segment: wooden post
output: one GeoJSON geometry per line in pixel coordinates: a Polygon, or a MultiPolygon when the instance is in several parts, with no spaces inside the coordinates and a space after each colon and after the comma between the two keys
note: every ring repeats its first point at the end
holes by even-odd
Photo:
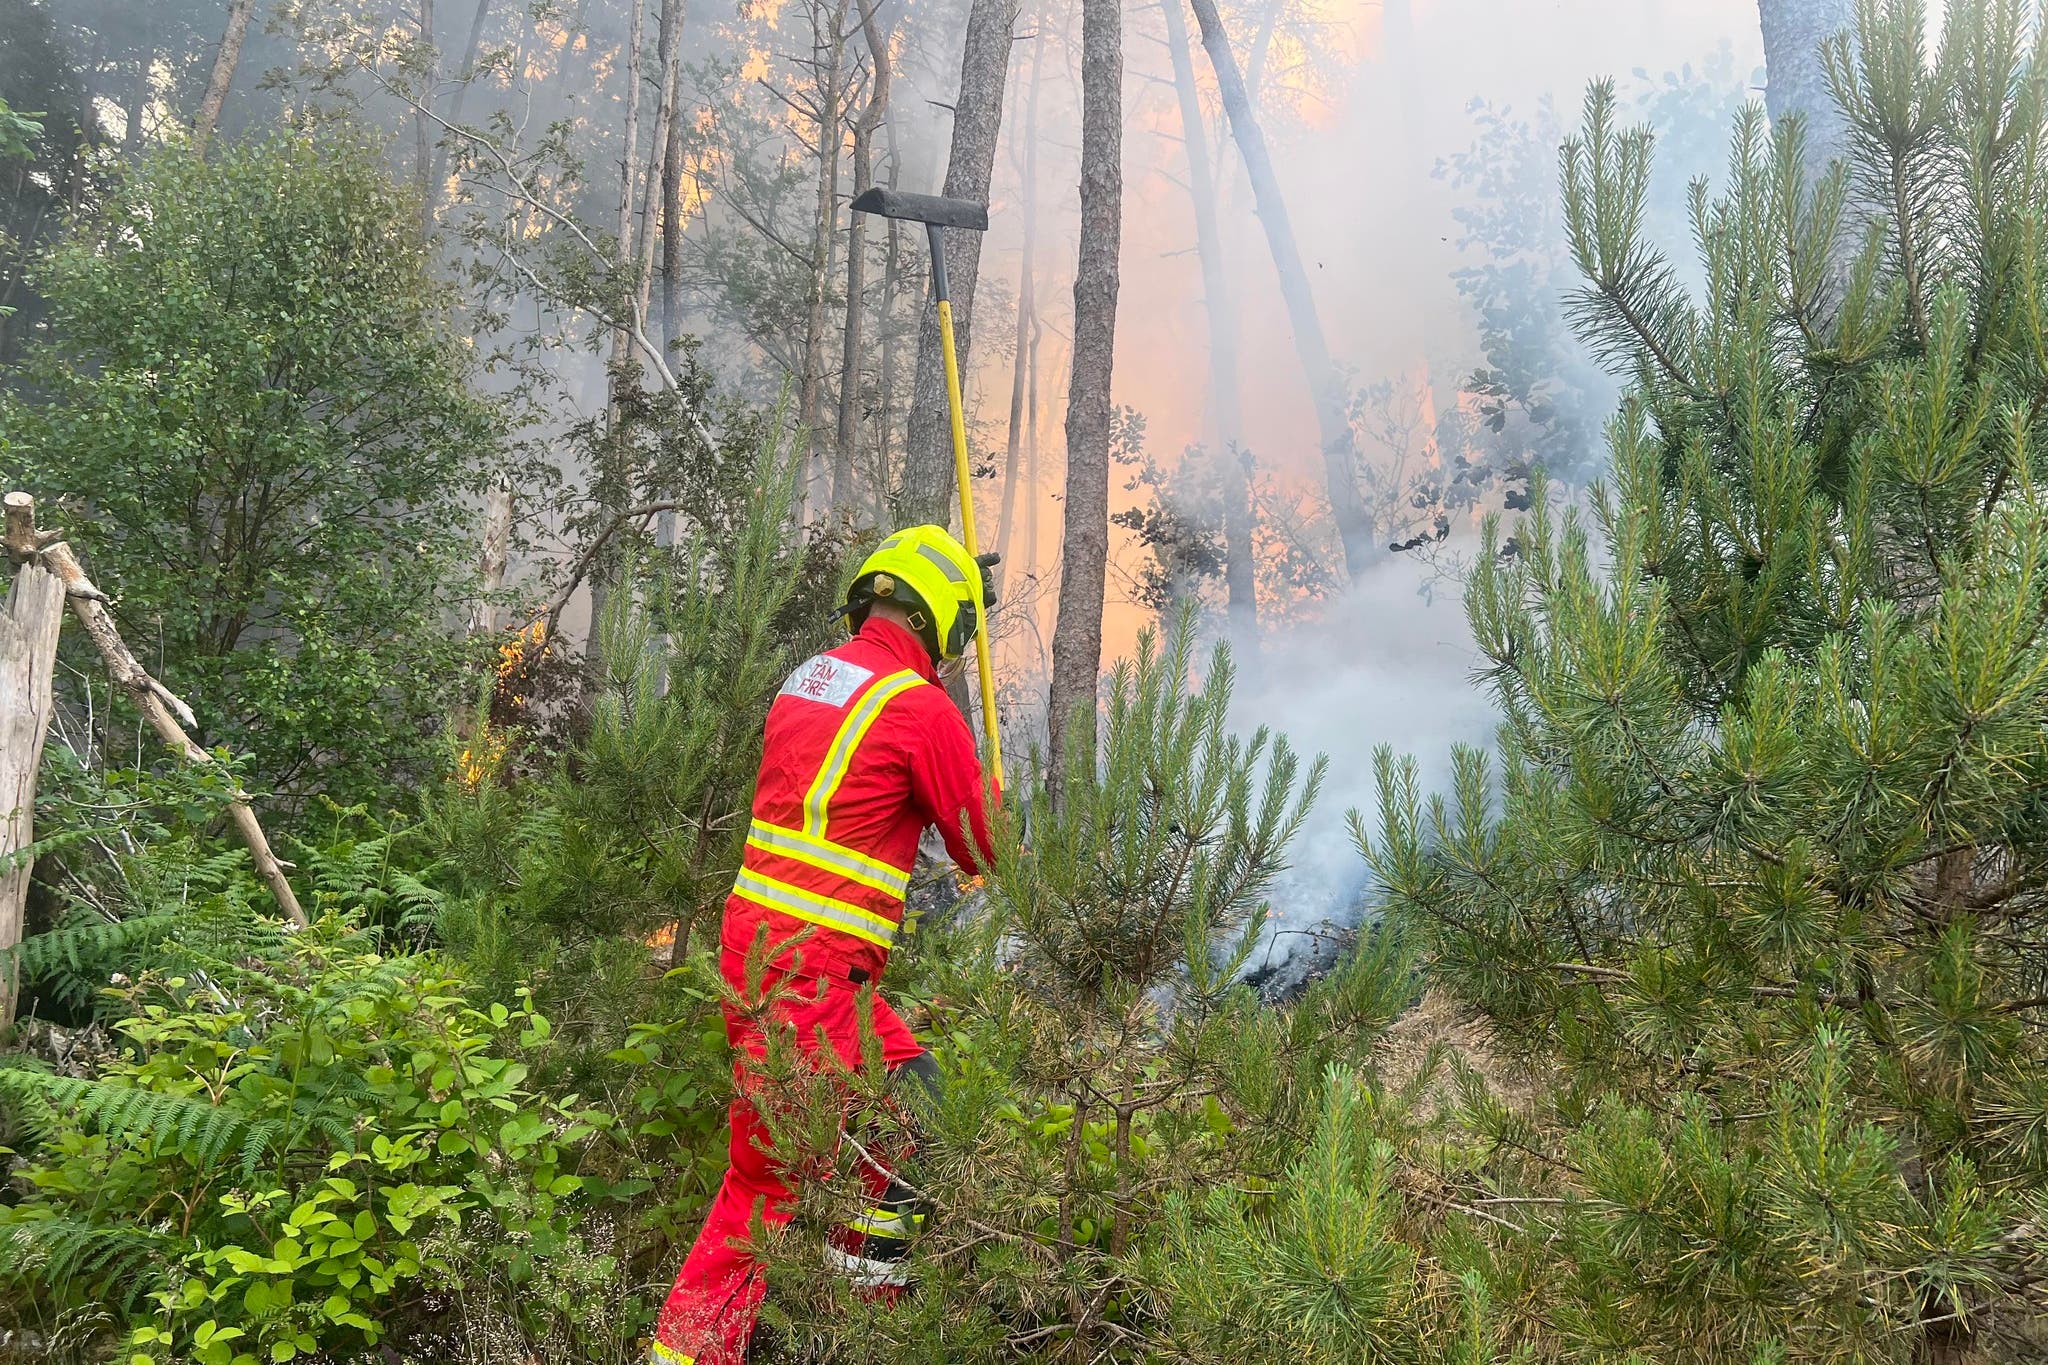
{"type": "MultiPolygon", "coordinates": [[[[18,564],[0,623],[0,954],[17,947],[23,934],[24,906],[34,860],[22,854],[34,842],[33,821],[36,778],[52,712],[54,659],[63,616],[64,590],[59,580],[37,560],[33,500],[18,492],[5,498],[6,545],[18,564]],[[27,552],[14,555],[18,544],[27,552]]],[[[0,969],[0,1035],[12,1025],[18,991],[18,966],[10,959],[0,969]]]]}
{"type": "MultiPolygon", "coordinates": [[[[140,665],[121,637],[101,591],[90,582],[72,549],[52,532],[38,532],[33,525],[33,499],[16,491],[5,498],[9,553],[20,553],[16,545],[25,547],[61,585],[73,614],[79,619],[102,656],[111,677],[149,721],[162,740],[182,759],[201,767],[221,768],[214,756],[191,739],[183,727],[196,724],[188,707],[140,665]]],[[[257,871],[287,916],[301,928],[309,922],[240,785],[229,776],[229,820],[250,852],[257,871]]]]}

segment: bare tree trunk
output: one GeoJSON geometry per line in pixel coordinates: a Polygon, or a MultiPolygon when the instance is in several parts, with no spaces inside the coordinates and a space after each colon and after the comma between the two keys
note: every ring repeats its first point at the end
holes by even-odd
{"type": "MultiPolygon", "coordinates": [[[[16,568],[4,612],[0,612],[0,958],[20,943],[23,934],[24,908],[34,861],[21,855],[34,842],[33,819],[37,775],[53,708],[53,672],[64,607],[64,585],[33,557],[16,568]]],[[[19,987],[18,966],[9,958],[0,964],[0,1036],[4,1036],[13,1021],[19,987]]],[[[8,516],[32,528],[32,503],[17,514],[15,497],[8,500],[8,516]]],[[[34,554],[35,536],[27,536],[27,548],[34,554]]]]}
{"type": "Polygon", "coordinates": [[[1067,771],[1092,772],[1108,548],[1107,493],[1115,323],[1118,294],[1121,214],[1121,118],[1122,44],[1120,0],[1083,0],[1082,125],[1079,246],[1074,289],[1074,334],[1067,419],[1067,465],[1061,576],[1052,652],[1049,771],[1054,799],[1058,800],[1067,771]]]}
{"type": "MultiPolygon", "coordinates": [[[[849,227],[847,281],[832,494],[834,508],[844,510],[852,507],[854,456],[859,437],[860,384],[865,308],[865,242],[867,214],[854,214],[849,227]]],[[[868,99],[853,134],[853,181],[856,192],[866,189],[872,181],[872,145],[887,108],[892,73],[888,49],[890,36],[875,19],[881,0],[864,0],[859,9],[860,24],[872,67],[872,80],[868,99]]]]}
{"type": "MultiPolygon", "coordinates": [[[[1044,30],[1045,6],[1041,2],[1025,102],[1020,208],[1023,218],[1023,238],[1020,263],[1011,395],[1002,499],[998,525],[997,553],[1004,563],[1009,562],[1019,477],[1020,452],[1025,424],[1031,337],[1036,328],[1035,261],[1038,116],[1043,54],[1047,39],[1044,30]]],[[[1026,496],[1028,500],[1037,498],[1035,482],[1026,496]]]]}
{"type": "Polygon", "coordinates": [[[65,202],[74,213],[80,209],[86,181],[86,161],[101,142],[99,121],[94,113],[98,96],[98,87],[102,79],[107,42],[104,32],[96,29],[91,55],[81,68],[77,116],[80,135],[76,140],[67,165],[65,186],[63,190],[65,202]]]}
{"type": "Polygon", "coordinates": [[[141,148],[144,114],[153,90],[153,69],[156,51],[154,29],[145,13],[135,39],[140,50],[136,80],[126,106],[123,139],[124,150],[131,156],[141,148]]]}
{"type": "Polygon", "coordinates": [[[256,0],[229,0],[227,21],[223,37],[193,124],[192,144],[195,155],[203,156],[207,144],[215,130],[236,72],[256,0]]]}
{"type": "Polygon", "coordinates": [[[501,477],[486,495],[484,525],[480,551],[481,590],[470,626],[472,634],[491,634],[497,630],[496,595],[503,587],[508,563],[509,545],[513,516],[513,495],[509,480],[501,477]]]}
{"type": "MultiPolygon", "coordinates": [[[[634,262],[634,223],[637,183],[639,174],[637,141],[641,90],[641,66],[643,43],[644,0],[629,0],[632,12],[627,49],[626,98],[623,125],[623,141],[616,235],[618,258],[622,269],[634,262]]],[[[614,334],[614,360],[624,356],[627,340],[621,328],[614,334]]]]}
{"type": "Polygon", "coordinates": [[[151,57],[145,52],[125,113],[123,147],[131,154],[137,150],[141,144],[143,116],[151,91],[151,57]]]}
{"type": "MultiPolygon", "coordinates": [[[[635,236],[636,189],[639,177],[638,132],[645,0],[628,0],[632,11],[626,48],[627,68],[616,242],[617,260],[624,285],[626,306],[630,309],[639,292],[630,272],[636,263],[635,236]]],[[[612,332],[608,381],[607,432],[617,432],[622,419],[621,374],[633,354],[629,328],[615,325],[612,332]]],[[[610,512],[623,511],[632,501],[633,480],[630,469],[611,467],[596,470],[599,498],[610,512]]],[[[602,567],[590,576],[591,642],[594,646],[607,608],[612,575],[602,567]]]]}
{"type": "Polygon", "coordinates": [[[438,77],[439,57],[435,34],[433,0],[418,0],[418,40],[424,65],[419,102],[414,111],[416,143],[415,181],[420,214],[420,230],[422,242],[431,238],[435,218],[437,195],[434,177],[435,155],[430,131],[429,108],[433,102],[438,77]]]}
{"type": "Polygon", "coordinates": [[[829,51],[825,57],[817,111],[818,171],[804,356],[800,379],[799,403],[806,509],[815,509],[827,500],[818,487],[824,480],[815,465],[818,430],[821,425],[827,294],[836,235],[836,205],[841,153],[840,112],[845,45],[844,32],[849,0],[838,0],[822,37],[829,51]]]}
{"type": "Polygon", "coordinates": [[[1189,182],[1209,330],[1209,410],[1215,447],[1226,475],[1223,504],[1226,557],[1227,612],[1234,643],[1244,652],[1257,647],[1257,617],[1249,454],[1243,450],[1237,349],[1238,325],[1217,217],[1217,194],[1181,0],[1163,0],[1169,53],[1173,67],[1189,170],[1189,182]]]}
{"type": "Polygon", "coordinates": [[[1369,524],[1355,485],[1355,441],[1350,427],[1345,382],[1331,359],[1315,302],[1261,128],[1252,108],[1214,0],[1190,0],[1213,68],[1226,114],[1247,170],[1309,386],[1320,431],[1327,492],[1350,576],[1355,578],[1376,558],[1369,524]]]}
{"type": "Polygon", "coordinates": [[[1034,316],[1029,345],[1027,408],[1027,487],[1032,491],[1025,508],[1025,546],[1023,560],[1025,578],[1036,579],[1040,540],[1039,511],[1043,498],[1040,452],[1040,426],[1041,404],[1039,384],[1040,366],[1040,348],[1043,331],[1042,320],[1034,316]]]}
{"type": "Polygon", "coordinates": [[[1847,129],[1833,95],[1821,53],[1822,44],[1834,35],[1856,30],[1855,0],[1757,0],[1766,60],[1765,105],[1775,125],[1796,114],[1805,118],[1808,176],[1818,179],[1831,161],[1846,156],[1847,129]]]}
{"type": "MultiPolygon", "coordinates": [[[[897,320],[901,275],[901,241],[899,220],[888,219],[885,228],[884,274],[879,314],[882,353],[878,401],[879,435],[875,480],[881,501],[874,510],[878,521],[887,518],[889,502],[893,499],[892,482],[899,342],[897,320]]],[[[889,126],[891,138],[889,189],[897,190],[901,157],[895,145],[893,121],[889,126]]]]}
{"type": "Polygon", "coordinates": [[[216,772],[229,796],[228,817],[249,850],[256,870],[286,914],[301,927],[308,921],[237,780],[206,750],[192,741],[180,723],[193,724],[190,709],[140,665],[121,637],[105,604],[107,598],[87,577],[71,548],[61,540],[45,544],[46,535],[35,528],[33,499],[23,492],[6,494],[6,540],[10,556],[25,559],[32,556],[57,579],[74,615],[79,619],[102,656],[113,682],[126,693],[167,745],[185,761],[216,772]]]}
{"type": "MultiPolygon", "coordinates": [[[[1016,9],[1015,0],[973,0],[966,32],[943,195],[980,203],[987,203],[1000,125],[1016,9]]],[[[925,309],[920,322],[917,370],[911,405],[903,484],[897,499],[901,521],[947,523],[955,479],[944,378],[944,364],[935,310],[925,309]]],[[[945,244],[960,373],[969,374],[973,308],[982,233],[945,229],[945,244]]]]}
{"type": "MultiPolygon", "coordinates": [[[[683,121],[678,107],[669,121],[663,160],[662,255],[662,331],[664,354],[671,355],[681,335],[682,321],[681,291],[683,222],[683,121]]],[[[679,14],[677,23],[676,62],[677,102],[680,95],[680,43],[682,18],[679,14]]]]}
{"type": "Polygon", "coordinates": [[[680,90],[680,41],[683,16],[683,0],[661,0],[657,50],[661,79],[657,114],[650,142],[651,153],[645,190],[642,196],[641,226],[634,290],[643,327],[649,313],[656,243],[662,202],[657,199],[656,187],[663,185],[680,90]]]}

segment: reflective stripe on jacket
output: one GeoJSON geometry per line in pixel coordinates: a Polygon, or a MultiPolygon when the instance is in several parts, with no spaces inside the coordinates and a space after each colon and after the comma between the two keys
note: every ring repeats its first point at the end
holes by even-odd
{"type": "Polygon", "coordinates": [[[903,919],[904,900],[921,833],[928,824],[937,826],[953,859],[971,872],[986,864],[990,854],[982,771],[967,722],[937,680],[925,648],[909,631],[872,617],[848,643],[808,660],[792,673],[770,708],[744,860],[725,910],[723,944],[744,953],[764,924],[771,944],[781,944],[810,925],[816,929],[800,948],[803,974],[861,972],[878,979],[903,919]]]}

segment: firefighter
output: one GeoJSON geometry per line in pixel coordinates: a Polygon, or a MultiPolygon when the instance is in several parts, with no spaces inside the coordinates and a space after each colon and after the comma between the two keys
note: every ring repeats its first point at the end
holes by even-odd
{"type": "MultiPolygon", "coordinates": [[[[766,1006],[773,1025],[790,1028],[805,1058],[818,1069],[862,1066],[857,998],[869,994],[872,1032],[893,1078],[936,1084],[933,1059],[877,991],[902,919],[909,876],[924,828],[936,825],[954,862],[972,874],[991,862],[988,816],[1000,793],[986,783],[969,726],[939,680],[975,639],[976,621],[995,597],[985,568],[942,528],[926,525],[894,533],[864,562],[842,609],[855,633],[844,645],[809,659],[789,676],[769,710],[746,851],[723,917],[720,971],[737,994],[766,1006]],[[749,990],[747,963],[758,941],[767,957],[759,996],[749,990]]],[[[748,1091],[766,1044],[757,1018],[726,1005],[726,1024],[739,1090],[730,1107],[729,1169],[657,1323],[652,1365],[739,1365],[766,1286],[747,1245],[754,1216],[770,1229],[788,1223],[796,1200],[748,1091]]],[[[828,1256],[863,1286],[900,1286],[914,1214],[910,1192],[881,1171],[856,1172],[868,1191],[859,1219],[834,1232],[828,1256]]]]}

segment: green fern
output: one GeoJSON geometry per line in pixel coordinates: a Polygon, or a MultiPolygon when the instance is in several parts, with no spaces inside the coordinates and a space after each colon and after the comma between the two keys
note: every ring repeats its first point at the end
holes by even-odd
{"type": "Polygon", "coordinates": [[[56,998],[74,1009],[85,1006],[113,972],[177,932],[182,917],[174,914],[152,914],[110,920],[96,909],[72,914],[55,929],[28,938],[0,952],[0,975],[16,970],[24,981],[36,983],[39,993],[56,998]]]}
{"type": "Polygon", "coordinates": [[[37,861],[84,842],[91,835],[89,830],[63,830],[35,841],[21,848],[0,855],[0,875],[20,867],[33,865],[37,861]]]}
{"type": "Polygon", "coordinates": [[[183,1246],[177,1239],[128,1224],[97,1223],[38,1209],[0,1209],[0,1284],[73,1284],[88,1291],[92,1297],[114,1300],[125,1312],[132,1312],[147,1294],[161,1284],[168,1267],[178,1262],[183,1246]]]}
{"type": "Polygon", "coordinates": [[[239,1151],[248,1171],[260,1163],[265,1149],[281,1135],[282,1127],[276,1120],[250,1118],[225,1106],[114,1081],[66,1077],[22,1069],[0,1070],[0,1096],[17,1103],[29,1095],[28,1122],[46,1128],[50,1111],[59,1111],[107,1136],[127,1143],[148,1142],[159,1151],[173,1151],[203,1167],[215,1165],[231,1150],[239,1151]]]}

